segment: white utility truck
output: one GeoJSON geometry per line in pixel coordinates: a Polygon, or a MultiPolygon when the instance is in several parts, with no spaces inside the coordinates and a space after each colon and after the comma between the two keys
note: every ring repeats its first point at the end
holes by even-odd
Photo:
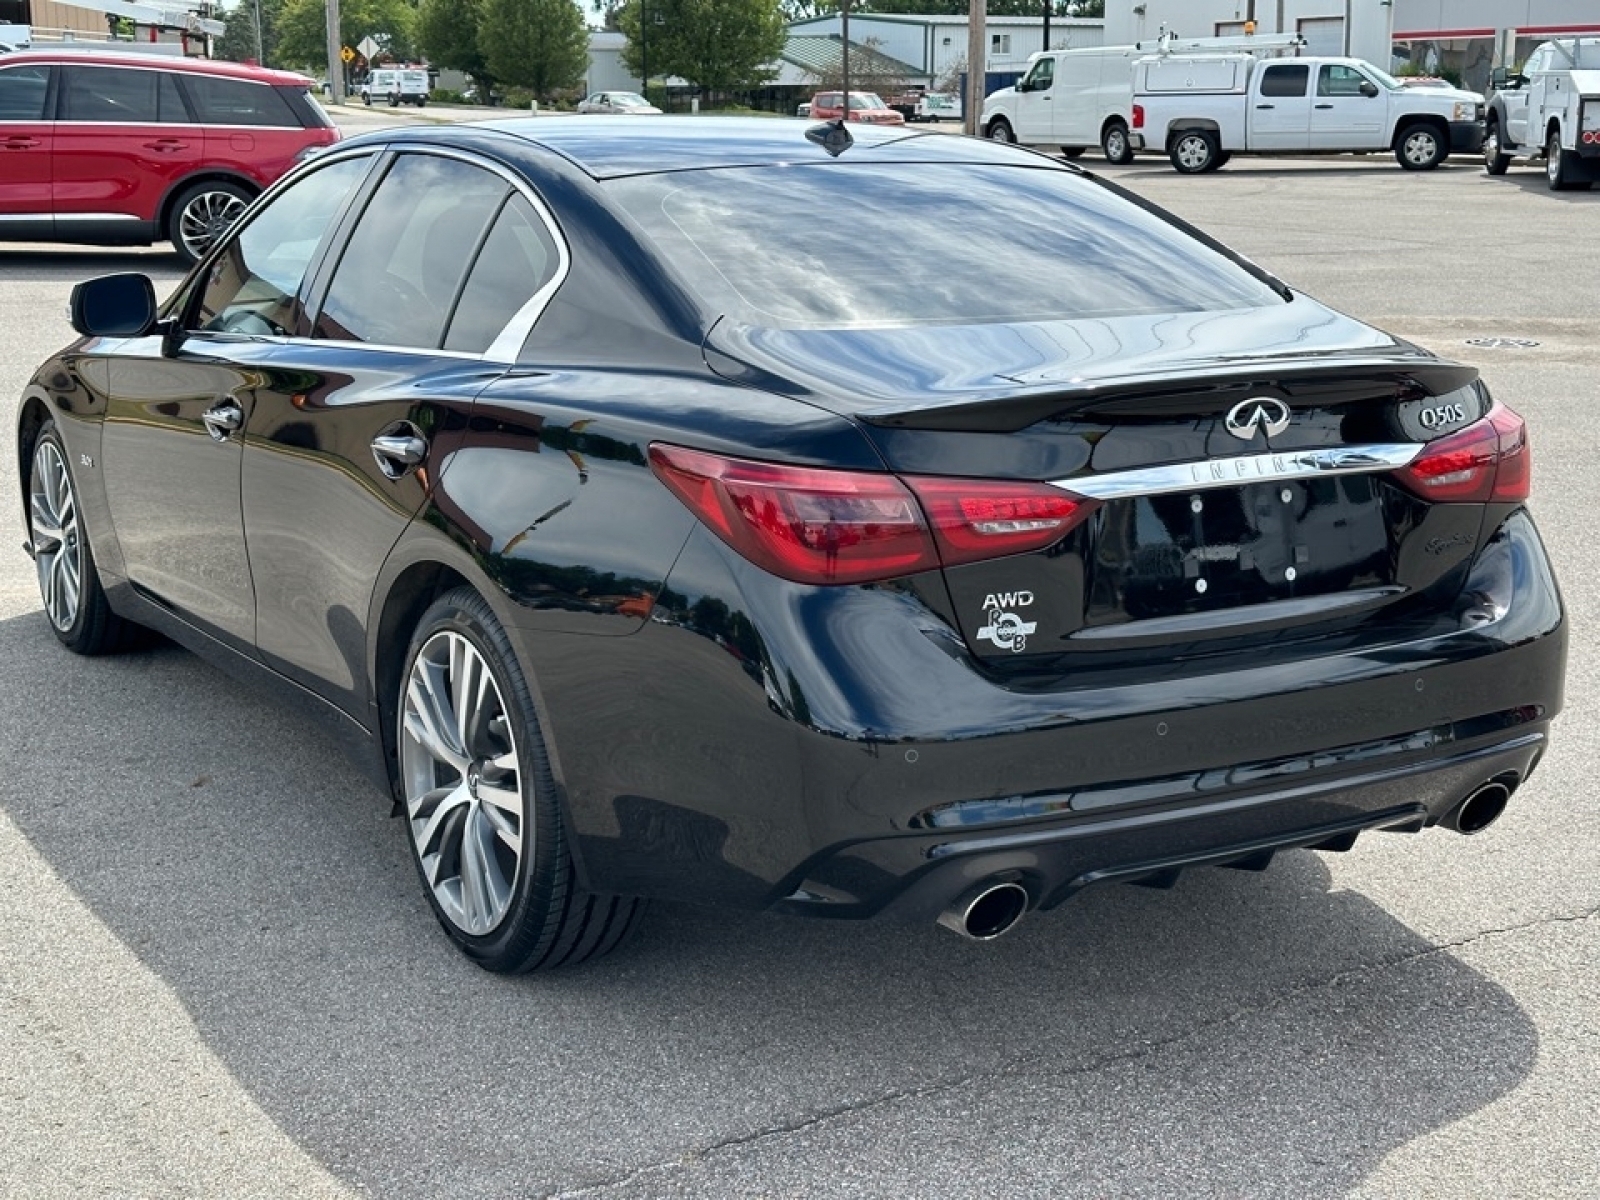
{"type": "Polygon", "coordinates": [[[1259,35],[1178,40],[1165,33],[1158,41],[1116,46],[1038,52],[1031,56],[1022,78],[1013,86],[997,90],[986,97],[978,127],[987,138],[1031,146],[1058,146],[1067,158],[1077,158],[1089,147],[1099,146],[1108,162],[1120,164],[1132,161],[1135,149],[1129,135],[1133,120],[1133,63],[1161,45],[1190,54],[1268,52],[1295,48],[1305,43],[1298,35],[1259,35]]]}
{"type": "Polygon", "coordinates": [[[1488,107],[1483,153],[1487,173],[1503,175],[1514,156],[1543,157],[1547,180],[1551,190],[1584,189],[1600,179],[1600,37],[1556,39],[1538,46],[1518,73],[1497,69],[1492,77],[1495,90],[1488,107]]]}
{"type": "Polygon", "coordinates": [[[1432,170],[1451,152],[1477,153],[1482,143],[1482,96],[1453,88],[1407,88],[1374,65],[1354,58],[1321,56],[1266,60],[1245,54],[1195,56],[1181,53],[1161,53],[1140,58],[1134,65],[1134,138],[1137,145],[1166,151],[1176,171],[1193,175],[1219,168],[1234,154],[1296,154],[1392,151],[1401,166],[1410,170],[1432,170]]]}

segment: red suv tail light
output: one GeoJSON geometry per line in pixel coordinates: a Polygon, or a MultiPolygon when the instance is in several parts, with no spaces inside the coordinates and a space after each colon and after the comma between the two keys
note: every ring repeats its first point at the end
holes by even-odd
{"type": "Polygon", "coordinates": [[[713,532],[748,560],[780,577],[809,584],[864,583],[1051,546],[1095,508],[1097,504],[1040,483],[897,476],[893,474],[798,467],[732,458],[657,443],[649,448],[653,471],[713,532]]]}
{"type": "Polygon", "coordinates": [[[1429,444],[1420,457],[1397,473],[1401,481],[1413,492],[1433,502],[1525,502],[1531,491],[1531,458],[1525,422],[1515,412],[1496,402],[1488,416],[1444,438],[1429,444]]]}

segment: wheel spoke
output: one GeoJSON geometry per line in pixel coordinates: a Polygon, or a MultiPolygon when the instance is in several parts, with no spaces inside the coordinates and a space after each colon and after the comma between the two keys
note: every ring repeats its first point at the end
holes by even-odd
{"type": "Polygon", "coordinates": [[[465,776],[468,763],[465,748],[454,739],[456,724],[443,674],[436,664],[427,662],[419,655],[408,686],[404,728],[435,760],[452,768],[458,776],[465,776]]]}
{"type": "Polygon", "coordinates": [[[494,855],[492,826],[483,818],[481,809],[471,810],[463,824],[460,855],[462,903],[473,932],[485,932],[496,923],[510,902],[510,887],[502,876],[494,855]]]}
{"type": "Polygon", "coordinates": [[[470,795],[466,787],[458,784],[452,787],[441,787],[426,794],[411,808],[413,833],[417,846],[424,852],[436,851],[440,828],[450,817],[469,802],[470,795]]]}
{"type": "Polygon", "coordinates": [[[75,622],[81,597],[82,553],[71,481],[58,446],[53,440],[40,440],[34,454],[29,499],[29,529],[42,601],[47,615],[57,629],[64,632],[70,630],[75,622]]]}

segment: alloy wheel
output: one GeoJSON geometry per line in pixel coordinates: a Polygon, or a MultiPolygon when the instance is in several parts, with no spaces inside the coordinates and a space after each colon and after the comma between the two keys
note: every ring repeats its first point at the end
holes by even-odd
{"type": "Polygon", "coordinates": [[[183,209],[179,219],[178,230],[183,249],[193,258],[201,257],[221,235],[236,221],[247,205],[241,198],[228,191],[205,191],[193,198],[183,209]]]}
{"type": "Polygon", "coordinates": [[[1433,162],[1438,152],[1437,138],[1432,133],[1419,131],[1406,136],[1404,146],[1404,152],[1408,161],[1417,166],[1425,166],[1433,162]]]}
{"type": "Polygon", "coordinates": [[[58,631],[66,632],[72,628],[78,616],[81,588],[83,556],[74,495],[64,460],[55,442],[41,439],[35,451],[30,489],[30,531],[41,594],[47,615],[58,631]]]}
{"type": "Polygon", "coordinates": [[[442,913],[462,932],[476,937],[490,933],[506,918],[527,850],[521,777],[515,740],[500,687],[480,650],[461,633],[443,629],[430,638],[417,653],[407,679],[401,714],[400,765],[407,819],[424,876],[442,913]]]}

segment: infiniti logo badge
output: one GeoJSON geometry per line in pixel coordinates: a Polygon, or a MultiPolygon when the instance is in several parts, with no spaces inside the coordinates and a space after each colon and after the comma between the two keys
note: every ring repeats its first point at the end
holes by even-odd
{"type": "Polygon", "coordinates": [[[1226,430],[1234,436],[1247,441],[1251,439],[1259,427],[1269,439],[1284,432],[1290,424],[1291,416],[1290,410],[1284,402],[1270,397],[1251,397],[1237,404],[1228,411],[1225,421],[1226,430]]]}

